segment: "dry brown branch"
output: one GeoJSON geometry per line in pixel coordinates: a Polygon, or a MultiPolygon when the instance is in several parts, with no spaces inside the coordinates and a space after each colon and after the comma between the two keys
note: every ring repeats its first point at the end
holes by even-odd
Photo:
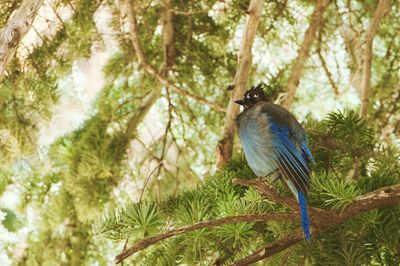
{"type": "Polygon", "coordinates": [[[17,47],[20,42],[24,37],[29,30],[37,14],[39,9],[43,5],[43,0],[24,0],[14,14],[9,19],[6,25],[0,32],[0,77],[2,76],[4,71],[7,64],[11,59],[14,55],[17,47]]]}
{"type": "Polygon", "coordinates": [[[191,225],[185,226],[179,228],[173,229],[165,233],[144,239],[136,243],[117,256],[115,260],[117,264],[121,262],[128,257],[135,253],[163,240],[182,234],[192,231],[201,229],[206,228],[210,228],[227,224],[245,222],[263,222],[275,220],[288,221],[292,221],[298,219],[299,215],[298,213],[291,213],[289,214],[251,214],[235,216],[227,217],[214,220],[206,221],[199,222],[191,225]]]}
{"type": "Polygon", "coordinates": [[[297,89],[304,66],[306,62],[309,57],[309,53],[317,32],[322,22],[324,12],[327,5],[329,4],[330,0],[318,0],[316,7],[312,15],[310,24],[308,28],[305,33],[304,39],[299,49],[298,54],[292,69],[288,80],[286,86],[286,93],[283,99],[282,105],[287,108],[291,106],[297,89]]]}
{"type": "Polygon", "coordinates": [[[230,99],[224,125],[223,138],[218,143],[216,151],[216,159],[217,165],[220,169],[232,156],[233,144],[235,129],[235,120],[240,111],[239,106],[234,101],[242,97],[246,89],[252,61],[252,56],[251,51],[258,25],[261,19],[261,13],[264,0],[251,0],[248,8],[246,24],[237,58],[237,68],[235,77],[232,85],[233,89],[230,99]]]}
{"type": "Polygon", "coordinates": [[[317,53],[319,58],[321,62],[321,65],[325,72],[329,82],[330,83],[333,90],[336,96],[337,96],[340,94],[337,86],[333,79],[332,75],[328,68],[327,64],[320,50],[317,50],[317,53]]]}
{"type": "Polygon", "coordinates": [[[378,29],[379,24],[382,19],[390,10],[390,0],[380,0],[374,14],[373,18],[369,22],[366,34],[366,39],[363,59],[362,78],[362,103],[360,112],[360,116],[365,119],[367,115],[369,100],[370,89],[371,77],[372,57],[373,41],[378,29]]]}
{"type": "MultiPolygon", "coordinates": [[[[226,110],[225,108],[218,104],[210,102],[202,97],[192,94],[176,85],[167,78],[160,73],[149,63],[147,61],[139,40],[139,31],[137,22],[134,11],[135,11],[131,2],[132,1],[126,1],[127,11],[127,18],[130,32],[131,36],[131,40],[135,51],[138,58],[139,63],[145,71],[154,77],[162,84],[168,87],[173,91],[181,95],[192,99],[198,102],[218,111],[225,112],[226,110]]],[[[171,17],[172,17],[172,12],[169,12],[171,17]]]]}
{"type": "MultiPolygon", "coordinates": [[[[343,212],[333,211],[332,210],[328,213],[319,209],[314,208],[310,208],[310,216],[312,220],[311,228],[312,236],[314,237],[360,214],[374,209],[396,205],[400,203],[400,184],[399,184],[387,187],[384,187],[356,198],[353,201],[343,212]]],[[[303,234],[301,230],[298,230],[289,234],[285,237],[267,245],[259,249],[252,254],[232,264],[235,266],[243,266],[248,265],[272,256],[280,252],[289,248],[303,239],[303,234]]]]}
{"type": "Polygon", "coordinates": [[[149,172],[148,176],[146,177],[145,182],[140,192],[140,193],[139,197],[138,202],[141,202],[144,192],[148,184],[151,177],[156,170],[160,168],[164,162],[162,159],[153,169],[153,170],[149,172]]]}

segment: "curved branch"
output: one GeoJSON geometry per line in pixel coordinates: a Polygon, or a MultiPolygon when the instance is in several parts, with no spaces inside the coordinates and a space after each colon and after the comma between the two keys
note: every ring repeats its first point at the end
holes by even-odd
{"type": "MultiPolygon", "coordinates": [[[[330,212],[328,217],[322,217],[326,219],[320,219],[321,213],[316,213],[314,208],[310,208],[311,210],[310,215],[312,219],[312,236],[316,236],[358,215],[376,208],[379,208],[396,205],[400,203],[400,184],[382,188],[358,197],[354,199],[352,204],[350,204],[348,208],[342,212],[330,212]]],[[[248,265],[272,256],[294,245],[303,239],[303,234],[301,230],[298,230],[289,234],[285,237],[274,242],[270,243],[259,249],[252,254],[232,264],[235,266],[243,266],[248,265]]]]}
{"type": "MultiPolygon", "coordinates": [[[[163,15],[163,41],[162,45],[163,51],[163,61],[160,75],[167,80],[169,70],[174,63],[175,59],[174,31],[172,22],[173,16],[169,9],[171,6],[170,0],[168,0],[163,4],[166,6],[163,15]]],[[[125,135],[128,139],[135,132],[138,125],[145,117],[153,106],[161,96],[161,84],[152,89],[142,102],[135,113],[133,114],[128,123],[125,135]]],[[[131,40],[136,54],[139,59],[139,63],[147,61],[141,48],[139,38],[139,30],[134,18],[134,10],[131,1],[126,1],[123,7],[127,10],[122,9],[120,13],[125,13],[130,26],[131,40]]]]}
{"type": "Polygon", "coordinates": [[[170,238],[174,236],[186,233],[192,231],[205,228],[210,228],[226,224],[245,222],[262,222],[274,220],[283,220],[290,221],[298,219],[299,213],[291,213],[289,214],[251,214],[235,216],[227,217],[214,220],[200,222],[190,225],[171,230],[165,233],[148,238],[142,240],[133,245],[120,254],[116,256],[115,260],[117,264],[121,262],[125,259],[137,252],[145,248],[163,240],[170,238]]]}
{"type": "Polygon", "coordinates": [[[43,5],[43,0],[24,0],[18,9],[14,14],[7,22],[6,26],[0,31],[0,75],[1,77],[5,69],[6,65],[11,59],[13,57],[17,47],[20,42],[29,30],[37,14],[39,9],[43,5]]]}

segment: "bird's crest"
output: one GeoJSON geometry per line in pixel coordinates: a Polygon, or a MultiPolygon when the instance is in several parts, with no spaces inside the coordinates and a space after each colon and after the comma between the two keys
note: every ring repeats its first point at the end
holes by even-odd
{"type": "Polygon", "coordinates": [[[253,106],[255,104],[262,101],[267,101],[267,97],[266,97],[264,92],[263,89],[265,85],[264,83],[259,83],[255,88],[254,86],[250,89],[244,93],[243,99],[242,99],[235,101],[235,103],[239,104],[245,107],[245,108],[249,108],[253,106]]]}

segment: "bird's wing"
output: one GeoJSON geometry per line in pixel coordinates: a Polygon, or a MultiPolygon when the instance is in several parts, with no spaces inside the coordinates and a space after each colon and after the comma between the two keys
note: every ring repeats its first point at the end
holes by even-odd
{"type": "Polygon", "coordinates": [[[312,155],[307,146],[307,137],[305,131],[297,121],[287,110],[280,106],[270,103],[263,105],[262,112],[268,116],[268,121],[269,129],[272,134],[273,138],[272,140],[278,166],[284,178],[290,180],[298,192],[302,192],[306,194],[309,188],[311,170],[309,164],[312,159],[312,155]]]}
{"type": "Polygon", "coordinates": [[[306,194],[309,188],[310,178],[310,169],[307,161],[302,154],[302,152],[298,150],[290,138],[289,128],[281,126],[275,122],[271,119],[269,123],[269,128],[273,136],[273,144],[274,150],[276,154],[277,162],[279,168],[283,176],[291,181],[297,190],[297,192],[302,192],[306,194]]]}
{"type": "Polygon", "coordinates": [[[284,128],[289,128],[289,138],[298,150],[301,150],[301,154],[306,160],[308,165],[314,159],[308,147],[308,140],[307,135],[304,129],[301,125],[291,113],[281,106],[270,102],[265,102],[260,110],[264,113],[280,126],[284,128]]]}

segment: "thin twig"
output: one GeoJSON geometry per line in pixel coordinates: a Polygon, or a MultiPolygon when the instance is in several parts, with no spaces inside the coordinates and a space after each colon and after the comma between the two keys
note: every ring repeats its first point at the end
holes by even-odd
{"type": "Polygon", "coordinates": [[[164,161],[162,159],[153,169],[148,175],[146,178],[146,179],[140,194],[139,199],[138,201],[141,202],[142,198],[143,195],[146,187],[151,177],[156,170],[162,165],[164,161]]]}
{"type": "MultiPolygon", "coordinates": [[[[124,252],[126,250],[129,239],[129,235],[126,239],[125,243],[124,244],[122,252],[124,252]]],[[[124,262],[123,263],[122,261],[121,266],[124,266],[124,262]]]]}
{"type": "Polygon", "coordinates": [[[321,62],[321,65],[325,72],[329,82],[336,96],[340,95],[339,94],[339,90],[336,84],[333,79],[332,75],[323,56],[322,55],[321,46],[322,48],[322,40],[323,30],[322,25],[318,33],[318,39],[317,50],[317,54],[321,62]]]}

